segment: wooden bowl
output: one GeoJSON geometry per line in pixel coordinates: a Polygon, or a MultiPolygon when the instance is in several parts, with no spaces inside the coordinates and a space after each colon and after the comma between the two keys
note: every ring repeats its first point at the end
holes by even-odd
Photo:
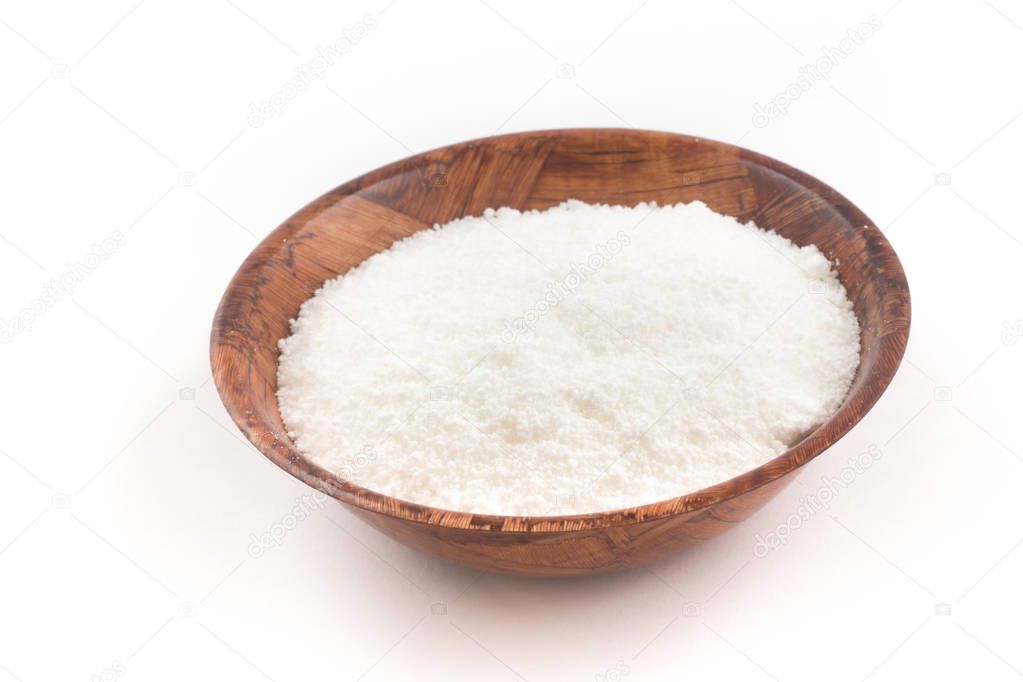
{"type": "Polygon", "coordinates": [[[823,452],[861,419],[889,384],[904,354],[910,323],[910,299],[904,272],[888,241],[865,215],[840,194],[813,177],[765,156],[723,143],[676,134],[620,129],[576,129],[521,133],[471,141],[423,153],[370,172],[318,198],[286,221],[257,246],[232,279],[216,312],[211,335],[211,366],[216,385],[228,412],[247,438],[271,461],[308,484],[340,500],[365,521],[407,545],[461,564],[491,572],[540,576],[575,576],[641,565],[712,537],[741,522],[781,490],[801,465],[823,452]],[[769,462],[728,481],[672,499],[627,509],[570,516],[520,517],[473,514],[433,508],[393,498],[339,479],[302,456],[286,433],[276,400],[277,341],[289,334],[289,321],[318,287],[400,239],[438,223],[481,212],[488,207],[546,208],[571,198],[592,202],[632,205],[645,200],[664,204],[701,200],[714,210],[777,232],[800,245],[813,243],[834,262],[854,304],[861,330],[860,364],[849,394],[837,412],[804,440],[769,462]]]}

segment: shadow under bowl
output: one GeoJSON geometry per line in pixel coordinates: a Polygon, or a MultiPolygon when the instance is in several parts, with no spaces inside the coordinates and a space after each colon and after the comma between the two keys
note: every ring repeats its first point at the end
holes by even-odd
{"type": "Polygon", "coordinates": [[[724,143],[670,133],[619,129],[573,129],[521,133],[470,141],[430,151],[393,163],[342,185],[303,208],[259,243],[231,280],[216,313],[211,334],[211,368],[221,399],[235,423],[263,454],[286,471],[345,504],[362,519],[405,544],[456,563],[491,572],[540,576],[584,575],[645,564],[715,536],[741,522],[782,489],[799,467],[831,446],[865,415],[889,384],[901,360],[910,327],[910,297],[903,269],[888,241],[860,210],[821,181],[768,157],[724,143]],[[861,331],[860,363],[850,391],[837,412],[795,446],[765,464],[722,483],[668,500],[615,511],[565,516],[497,516],[449,511],[404,501],[340,480],[302,455],[287,434],[276,402],[278,340],[289,335],[289,320],[296,317],[300,306],[324,283],[415,232],[493,207],[544,209],[568,200],[627,205],[650,201],[667,204],[700,200],[716,211],[779,233],[799,245],[814,244],[833,262],[855,308],[861,331]]]}

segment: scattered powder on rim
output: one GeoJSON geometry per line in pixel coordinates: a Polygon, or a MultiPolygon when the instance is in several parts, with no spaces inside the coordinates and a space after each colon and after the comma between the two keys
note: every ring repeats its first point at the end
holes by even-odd
{"type": "Polygon", "coordinates": [[[859,328],[848,297],[828,261],[815,246],[800,247],[776,234],[716,213],[703,204],[609,206],[570,201],[545,211],[493,210],[415,234],[321,287],[292,322],[292,335],[280,342],[279,405],[290,434],[306,457],[360,485],[405,500],[458,511],[518,515],[586,513],[656,502],[718,483],[765,463],[801,439],[839,408],[858,366],[859,328]]]}

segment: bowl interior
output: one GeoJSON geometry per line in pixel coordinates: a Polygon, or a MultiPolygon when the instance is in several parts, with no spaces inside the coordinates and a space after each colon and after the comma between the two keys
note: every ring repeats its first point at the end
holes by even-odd
{"type": "Polygon", "coordinates": [[[308,483],[352,505],[412,521],[459,527],[520,531],[577,529],[646,519],[691,510],[748,492],[788,473],[835,442],[871,407],[894,375],[908,338],[909,294],[902,268],[886,239],[865,215],[838,193],[812,177],[767,157],[723,143],[665,133],[612,129],[583,129],[516,134],[468,142],[427,152],[371,172],[332,191],[300,210],[259,244],[232,279],[216,314],[211,339],[211,361],[216,384],[229,413],[246,435],[268,458],[308,483]],[[451,512],[400,501],[334,478],[330,473],[303,458],[285,432],[276,398],[277,341],[289,334],[289,321],[319,286],[417,230],[493,207],[543,209],[572,198],[589,202],[632,205],[645,200],[664,204],[700,200],[716,211],[771,229],[800,245],[815,244],[836,266],[855,308],[861,331],[860,364],[848,397],[835,415],[796,446],[767,464],[727,482],[676,499],[616,512],[560,517],[500,517],[451,512]]]}

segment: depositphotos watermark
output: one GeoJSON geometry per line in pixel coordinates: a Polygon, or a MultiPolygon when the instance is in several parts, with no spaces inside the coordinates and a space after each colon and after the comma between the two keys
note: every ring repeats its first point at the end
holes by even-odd
{"type": "Polygon", "coordinates": [[[259,535],[250,532],[248,551],[249,556],[255,559],[261,557],[268,549],[281,546],[287,534],[297,528],[300,523],[310,517],[314,512],[322,510],[327,499],[326,495],[317,491],[304,495],[296,500],[295,506],[277,522],[270,526],[267,531],[259,535]]]}
{"type": "Polygon", "coordinates": [[[324,481],[322,490],[315,490],[296,499],[294,507],[277,522],[273,524],[262,534],[250,533],[248,551],[250,557],[258,559],[268,550],[282,545],[287,535],[315,513],[323,509],[330,498],[330,488],[340,482],[350,479],[356,472],[369,464],[376,456],[373,451],[368,451],[349,458],[324,481]]]}
{"type": "Polygon", "coordinates": [[[881,459],[883,452],[878,446],[871,446],[857,457],[847,459],[847,465],[834,477],[822,477],[822,486],[809,495],[800,498],[800,505],[786,520],[766,535],[756,534],[753,552],[755,557],[762,558],[776,548],[786,545],[793,534],[807,521],[820,512],[829,508],[831,503],[844,489],[849,487],[857,478],[881,459]]]}
{"type": "Polygon", "coordinates": [[[118,660],[114,660],[108,667],[101,671],[90,676],[90,682],[114,682],[127,674],[127,670],[125,664],[118,660]]]}
{"type": "Polygon", "coordinates": [[[1002,331],[1000,337],[1002,343],[1008,346],[1015,345],[1023,335],[1023,319],[1019,319],[1014,321],[1004,321],[1002,324],[1002,331]]]}
{"type": "Polygon", "coordinates": [[[815,60],[801,67],[796,78],[765,104],[755,103],[752,122],[755,127],[764,128],[774,119],[786,115],[792,103],[814,87],[820,81],[829,79],[832,72],[861,45],[878,31],[882,25],[881,20],[875,15],[870,15],[867,20],[853,28],[848,29],[846,37],[841,39],[836,45],[822,47],[820,56],[815,60]]]}
{"type": "Polygon", "coordinates": [[[372,15],[366,15],[363,20],[343,30],[341,36],[331,44],[317,47],[315,56],[308,62],[295,67],[296,75],[286,82],[263,102],[250,104],[250,111],[247,118],[248,124],[255,129],[261,127],[267,119],[282,114],[286,105],[315,82],[324,78],[327,71],[345,56],[353,47],[370,34],[378,25],[376,18],[372,15]]]}
{"type": "Polygon", "coordinates": [[[619,659],[616,663],[605,671],[595,675],[595,682],[619,682],[631,672],[631,668],[623,660],[619,659]]]}
{"type": "Polygon", "coordinates": [[[521,315],[513,320],[505,320],[500,337],[503,342],[510,343],[517,336],[532,330],[540,319],[548,314],[567,296],[572,293],[597,271],[606,265],[632,241],[625,231],[620,231],[587,257],[583,263],[572,263],[567,274],[562,278],[547,284],[543,297],[521,315]]]}
{"type": "Polygon", "coordinates": [[[97,243],[93,244],[91,250],[78,261],[68,261],[60,276],[45,283],[40,295],[23,308],[15,317],[8,319],[0,319],[0,344],[10,343],[18,334],[31,331],[37,319],[63,298],[71,296],[78,285],[89,275],[99,268],[101,264],[128,242],[127,238],[120,230],[116,230],[108,237],[97,243]]]}

